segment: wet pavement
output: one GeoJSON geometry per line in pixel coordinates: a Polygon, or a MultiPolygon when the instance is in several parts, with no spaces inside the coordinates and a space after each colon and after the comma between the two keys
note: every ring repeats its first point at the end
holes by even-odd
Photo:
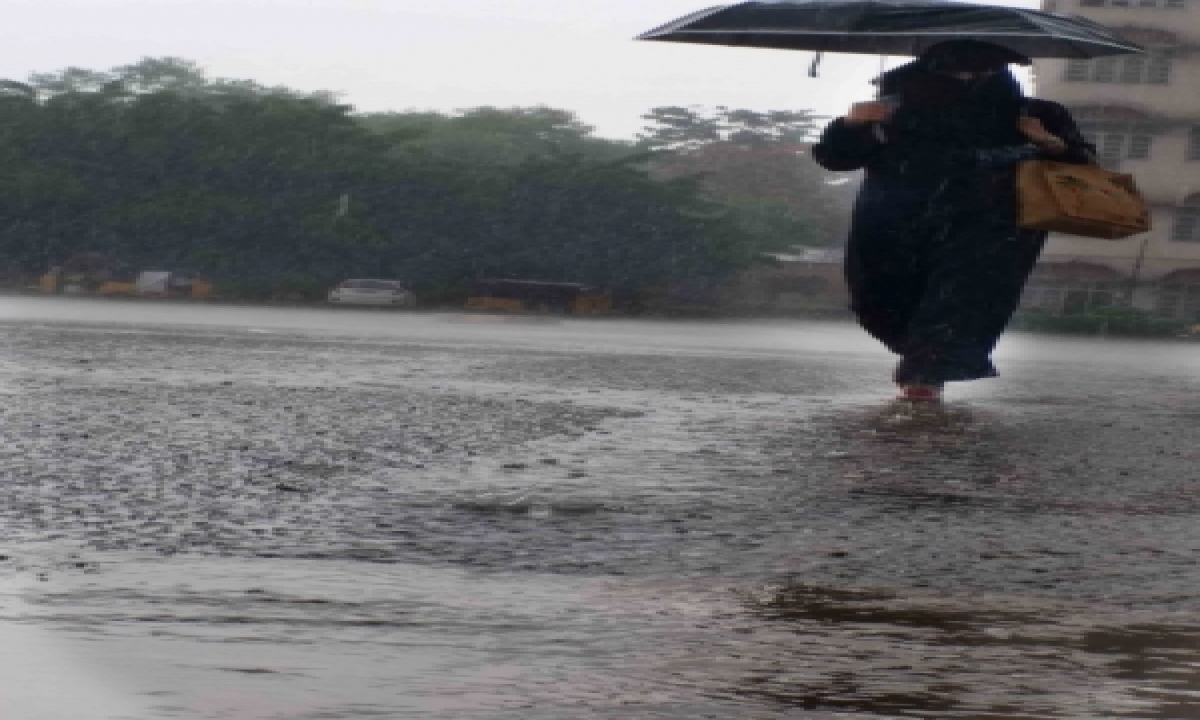
{"type": "Polygon", "coordinates": [[[5,443],[0,464],[0,642],[19,651],[0,663],[12,689],[0,696],[0,718],[480,718],[1200,718],[1200,494],[1200,344],[1011,335],[996,354],[1003,378],[952,387],[940,412],[888,401],[890,359],[850,324],[832,322],[729,323],[549,320],[357,310],[271,309],[6,297],[0,304],[6,340],[0,358],[5,443]]]}

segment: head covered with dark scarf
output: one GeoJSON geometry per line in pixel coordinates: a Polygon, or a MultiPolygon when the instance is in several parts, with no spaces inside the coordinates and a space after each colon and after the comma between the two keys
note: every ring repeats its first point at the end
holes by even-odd
{"type": "Polygon", "coordinates": [[[917,106],[942,105],[960,102],[987,103],[1019,100],[1024,97],[1019,85],[1008,68],[1009,64],[1030,65],[1030,58],[998,45],[974,40],[950,40],[931,46],[914,61],[885,72],[873,82],[878,85],[881,96],[897,96],[903,105],[917,106]],[[959,78],[954,75],[970,73],[971,78],[959,78]]]}
{"type": "Polygon", "coordinates": [[[1008,64],[1031,65],[1031,58],[1003,46],[987,42],[968,39],[945,41],[931,46],[916,60],[930,70],[936,72],[966,72],[977,73],[1003,70],[1008,64]]]}
{"type": "Polygon", "coordinates": [[[1012,135],[1025,100],[1019,84],[1008,68],[1009,64],[1030,65],[1030,58],[998,45],[974,40],[951,40],[931,46],[914,61],[885,72],[876,79],[880,96],[893,98],[900,105],[894,117],[895,124],[912,132],[937,134],[956,130],[947,123],[975,135],[983,145],[1002,144],[1012,135]]]}

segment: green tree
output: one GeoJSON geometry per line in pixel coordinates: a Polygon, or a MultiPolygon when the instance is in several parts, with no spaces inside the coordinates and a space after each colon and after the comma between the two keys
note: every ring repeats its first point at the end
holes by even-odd
{"type": "Polygon", "coordinates": [[[849,209],[848,175],[825,172],[808,155],[821,119],[808,111],[780,111],[758,112],[747,109],[660,107],[642,116],[650,124],[639,136],[639,146],[654,153],[650,166],[661,177],[696,177],[706,191],[739,214],[741,227],[758,245],[779,251],[797,245],[837,245],[843,241],[849,209]]]}
{"type": "MultiPolygon", "coordinates": [[[[688,173],[648,168],[654,150],[596,137],[569,112],[547,108],[478,108],[457,113],[398,113],[358,116],[327,93],[300,93],[243,80],[209,79],[197,65],[178,59],[160,57],[100,72],[76,68],[35,75],[26,83],[0,81],[0,157],[8,171],[0,176],[0,249],[11,263],[33,272],[82,253],[100,253],[122,266],[199,272],[242,287],[316,287],[354,274],[404,277],[420,288],[451,285],[487,275],[589,282],[626,290],[689,276],[719,277],[754,259],[787,218],[758,208],[759,228],[750,232],[746,199],[719,199],[688,173]]],[[[736,146],[779,148],[783,141],[762,142],[742,132],[736,146]]],[[[758,137],[772,138],[773,129],[755,128],[758,137]]],[[[748,130],[757,121],[737,115],[748,130]]]]}
{"type": "Polygon", "coordinates": [[[238,98],[270,96],[312,100],[336,105],[336,96],[327,92],[302,93],[282,86],[268,87],[249,80],[221,78],[210,79],[202,68],[192,61],[173,57],[153,58],[147,57],[137,62],[102,71],[70,67],[57,72],[31,74],[27,85],[40,97],[47,99],[62,95],[103,93],[112,96],[133,96],[167,91],[180,96],[219,98],[238,98]]]}
{"type": "Polygon", "coordinates": [[[206,270],[245,277],[266,277],[307,262],[309,270],[332,276],[356,256],[347,243],[380,234],[362,223],[333,223],[337,198],[353,188],[387,145],[359,126],[344,108],[321,98],[263,88],[236,81],[208,82],[194,65],[169,59],[143,62],[103,73],[75,69],[31,77],[32,93],[0,95],[9,108],[0,119],[3,135],[0,150],[10,162],[0,213],[8,228],[0,236],[15,261],[28,267],[88,249],[116,253],[134,264],[178,267],[202,256],[206,270]]]}
{"type": "Polygon", "coordinates": [[[814,137],[820,118],[809,111],[770,111],[764,112],[720,106],[712,108],[669,106],[654,108],[641,117],[649,124],[638,136],[639,143],[647,149],[658,151],[666,150],[684,153],[701,149],[711,145],[725,143],[741,147],[753,147],[777,144],[798,145],[810,142],[814,137]]]}
{"type": "Polygon", "coordinates": [[[479,107],[460,111],[453,115],[432,112],[374,113],[361,116],[361,122],[373,131],[388,138],[403,152],[420,153],[439,160],[514,167],[531,157],[544,157],[554,153],[575,152],[594,157],[615,159],[637,152],[631,143],[593,137],[594,128],[581,122],[569,111],[540,106],[507,108],[479,107]]]}

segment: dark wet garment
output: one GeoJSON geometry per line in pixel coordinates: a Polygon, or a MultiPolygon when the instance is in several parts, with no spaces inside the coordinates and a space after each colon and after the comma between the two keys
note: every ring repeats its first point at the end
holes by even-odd
{"type": "Polygon", "coordinates": [[[1046,232],[1018,229],[1015,182],[1016,162],[1040,155],[1015,128],[1021,110],[1040,119],[1046,129],[1066,142],[1069,150],[1052,158],[1064,162],[1087,162],[1093,148],[1081,136],[1065,108],[1055,103],[1017,97],[976,106],[953,102],[929,102],[907,112],[903,105],[881,128],[847,126],[841,118],[828,125],[812,156],[825,168],[840,171],[866,169],[866,175],[854,209],[845,267],[853,309],[863,327],[901,358],[895,378],[898,383],[938,384],[996,376],[989,356],[1019,302],[1024,285],[1046,240],[1046,232]]]}

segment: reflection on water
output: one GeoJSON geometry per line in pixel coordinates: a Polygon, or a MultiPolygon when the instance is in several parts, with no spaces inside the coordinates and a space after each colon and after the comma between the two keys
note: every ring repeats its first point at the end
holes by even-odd
{"type": "Polygon", "coordinates": [[[957,439],[971,431],[975,420],[974,414],[968,405],[939,402],[925,402],[896,399],[887,403],[881,408],[868,416],[865,425],[884,438],[892,437],[899,438],[912,437],[925,439],[929,442],[940,444],[955,443],[957,439]]]}
{"type": "MultiPolygon", "coordinates": [[[[0,594],[6,622],[51,629],[59,657],[56,674],[94,688],[98,678],[108,679],[104,705],[124,707],[129,718],[321,718],[400,717],[529,718],[644,717],[682,720],[697,717],[784,718],[799,710],[849,717],[1040,718],[1199,718],[1196,668],[1200,662],[1200,627],[1158,611],[1030,596],[923,593],[912,589],[814,585],[798,578],[755,587],[710,578],[686,580],[586,579],[537,574],[477,573],[403,565],[356,566],[319,561],[165,559],[101,556],[90,576],[61,575],[24,590],[22,603],[0,594]]],[[[9,682],[19,682],[51,665],[11,666],[9,682]]],[[[52,552],[18,561],[53,566],[52,552]]]]}
{"type": "Polygon", "coordinates": [[[791,581],[745,601],[756,617],[787,631],[794,661],[780,662],[774,650],[758,659],[760,663],[734,692],[764,698],[784,706],[912,717],[1028,718],[1043,717],[1109,717],[1200,718],[1196,692],[1200,662],[1200,626],[1167,625],[1127,618],[1119,608],[1012,598],[921,597],[897,592],[820,587],[791,581]]]}
{"type": "MultiPolygon", "coordinates": [[[[1196,717],[1199,619],[1195,564],[1200,548],[1195,381],[1178,346],[1154,345],[1154,364],[1128,368],[1129,347],[1053,341],[1014,355],[1003,380],[953,389],[944,406],[889,402],[888,361],[845,326],[630,323],[450,323],[436,316],[191,308],[180,313],[188,328],[128,324],[170,321],[161,308],[115,303],[36,327],[10,314],[0,372],[5,449],[0,450],[0,606],[6,621],[53,637],[69,663],[46,662],[66,685],[83,663],[134,719],[425,717],[465,719],[898,717],[1019,718],[1196,717]]],[[[17,662],[5,679],[35,688],[35,671],[17,662]]],[[[78,708],[48,719],[78,720],[78,708]]]]}

